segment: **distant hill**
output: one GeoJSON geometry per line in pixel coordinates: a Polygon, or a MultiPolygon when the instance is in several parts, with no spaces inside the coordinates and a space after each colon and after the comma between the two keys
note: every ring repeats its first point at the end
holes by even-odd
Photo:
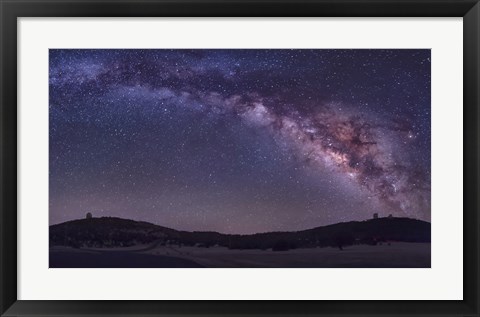
{"type": "Polygon", "coordinates": [[[208,247],[216,245],[223,246],[233,249],[261,249],[286,250],[295,248],[336,246],[340,248],[354,244],[375,244],[393,241],[412,242],[431,242],[431,223],[409,218],[381,218],[362,221],[354,221],[341,223],[295,232],[274,232],[245,235],[239,235],[223,234],[215,232],[194,232],[180,231],[146,222],[140,222],[126,219],[111,217],[102,217],[69,221],[64,223],[50,226],[50,246],[58,245],[76,247],[124,247],[139,244],[170,244],[193,245],[204,247],[208,247]]]}

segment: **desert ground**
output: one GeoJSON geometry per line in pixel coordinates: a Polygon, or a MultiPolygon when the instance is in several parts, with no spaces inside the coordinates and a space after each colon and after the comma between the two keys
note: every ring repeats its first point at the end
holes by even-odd
{"type": "Polygon", "coordinates": [[[52,268],[170,268],[175,267],[182,268],[186,268],[203,267],[192,261],[177,257],[173,257],[136,252],[128,250],[99,250],[79,249],[59,247],[50,248],[49,259],[49,267],[52,268]]]}
{"type": "Polygon", "coordinates": [[[431,266],[430,253],[431,243],[416,243],[394,242],[389,245],[385,243],[381,245],[358,245],[346,247],[342,250],[335,248],[308,248],[283,251],[261,250],[233,250],[223,247],[190,247],[174,245],[161,246],[155,243],[151,245],[142,245],[126,248],[77,249],[62,247],[50,247],[50,268],[56,268],[63,267],[67,268],[80,267],[105,267],[118,268],[122,267],[141,268],[180,267],[243,268],[365,268],[427,268],[431,266]]]}

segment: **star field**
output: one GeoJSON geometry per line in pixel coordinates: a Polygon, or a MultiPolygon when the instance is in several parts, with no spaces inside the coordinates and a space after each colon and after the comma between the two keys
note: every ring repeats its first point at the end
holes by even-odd
{"type": "Polygon", "coordinates": [[[50,53],[49,85],[50,93],[50,224],[84,217],[88,211],[95,216],[114,216],[151,222],[176,229],[230,233],[249,233],[284,230],[299,230],[343,221],[368,219],[375,213],[420,219],[430,221],[430,50],[96,50],[52,49],[50,53]]]}

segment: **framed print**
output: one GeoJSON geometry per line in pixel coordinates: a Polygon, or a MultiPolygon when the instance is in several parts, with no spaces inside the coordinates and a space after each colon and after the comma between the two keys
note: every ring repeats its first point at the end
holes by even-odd
{"type": "Polygon", "coordinates": [[[317,1],[217,2],[45,1],[2,1],[2,127],[1,316],[46,315],[265,315],[415,315],[478,316],[478,177],[479,1],[345,2],[317,1]]]}

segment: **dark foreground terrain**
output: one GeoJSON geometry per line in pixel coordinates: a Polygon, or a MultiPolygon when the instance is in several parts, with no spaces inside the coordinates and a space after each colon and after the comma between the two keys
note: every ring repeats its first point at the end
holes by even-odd
{"type": "Polygon", "coordinates": [[[291,268],[298,267],[325,268],[424,268],[431,266],[430,223],[408,218],[384,218],[342,223],[296,232],[274,232],[249,235],[232,235],[213,232],[185,232],[159,226],[149,223],[116,218],[105,217],[70,221],[50,227],[50,268],[147,268],[242,267],[258,268],[263,267],[291,268]]]}
{"type": "Polygon", "coordinates": [[[133,248],[121,251],[117,249],[90,249],[50,248],[50,268],[162,268],[166,267],[185,268],[205,267],[218,268],[355,268],[430,268],[430,243],[395,243],[374,246],[366,245],[349,246],[341,250],[332,247],[299,249],[284,251],[260,250],[234,250],[222,247],[203,248],[199,247],[157,246],[153,248],[139,246],[137,251],[133,248]]]}
{"type": "Polygon", "coordinates": [[[49,256],[49,267],[52,268],[170,268],[174,267],[181,268],[193,268],[202,266],[192,261],[176,257],[147,254],[125,251],[98,251],[70,250],[66,249],[60,250],[51,249],[49,256]]]}

